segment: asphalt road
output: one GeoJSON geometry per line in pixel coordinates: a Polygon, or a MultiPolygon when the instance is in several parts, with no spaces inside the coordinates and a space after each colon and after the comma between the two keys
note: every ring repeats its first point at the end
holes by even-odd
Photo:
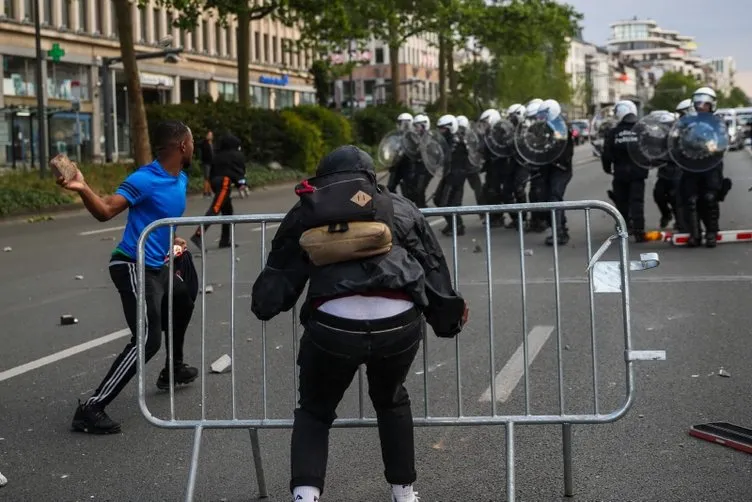
{"type": "MultiPolygon", "coordinates": [[[[135,380],[108,409],[112,417],[123,422],[123,434],[97,437],[69,432],[76,401],[90,395],[125,342],[122,311],[105,266],[124,218],[101,224],[78,211],[42,223],[10,222],[0,224],[0,247],[13,247],[0,256],[0,471],[10,480],[0,491],[0,501],[177,501],[183,498],[192,444],[191,432],[158,429],[145,421],[138,407],[135,380]],[[84,350],[62,351],[116,332],[111,341],[84,350]],[[81,321],[74,326],[58,326],[60,314],[72,314],[81,321]],[[52,355],[56,360],[32,369],[24,365],[52,355]]],[[[660,268],[632,274],[631,323],[634,349],[666,349],[668,361],[636,363],[635,405],[624,418],[614,424],[573,426],[575,501],[747,501],[752,499],[752,464],[748,455],[687,436],[690,425],[721,420],[752,428],[749,304],[752,276],[749,244],[724,244],[713,250],[676,248],[662,242],[629,246],[632,258],[647,250],[661,253],[660,268]],[[721,366],[732,376],[718,377],[721,366]]],[[[564,411],[571,413],[593,413],[593,359],[596,363],[600,413],[619,410],[625,397],[621,295],[596,293],[594,304],[596,356],[592,356],[584,215],[570,212],[571,244],[559,249],[561,340],[557,345],[553,250],[543,245],[544,234],[525,234],[526,318],[530,343],[529,398],[530,414],[560,413],[557,349],[562,353],[564,411]]],[[[460,337],[463,415],[490,415],[489,388],[494,383],[499,415],[525,414],[525,381],[517,352],[523,338],[519,238],[515,230],[491,229],[492,297],[489,293],[484,229],[475,216],[467,218],[468,233],[457,241],[459,284],[471,307],[471,321],[460,337]],[[493,321],[493,351],[489,342],[489,320],[493,321]]],[[[419,428],[416,433],[420,497],[428,502],[505,500],[505,443],[503,426],[419,428]]],[[[238,417],[262,417],[262,330],[248,309],[250,288],[261,266],[259,227],[250,225],[237,228],[235,299],[236,401],[238,417]]],[[[201,366],[207,392],[204,410],[208,418],[231,418],[231,374],[208,374],[208,364],[230,350],[230,251],[211,249],[206,256],[207,281],[215,291],[206,297],[206,361],[201,362],[201,305],[196,312],[187,343],[187,362],[201,366]]],[[[327,487],[323,500],[371,502],[388,500],[375,429],[339,429],[332,432],[327,487]]],[[[199,501],[255,501],[257,492],[247,431],[206,431],[204,436],[196,497],[199,501]]],[[[516,431],[517,498],[526,501],[562,500],[561,426],[517,426],[516,431]]],[[[287,313],[267,324],[267,417],[290,418],[294,401],[292,320],[287,313]]],[[[457,414],[455,342],[429,336],[427,342],[429,415],[450,416],[457,414]]],[[[722,209],[723,229],[752,228],[752,157],[745,151],[728,153],[725,172],[736,183],[722,209]]],[[[260,431],[262,451],[271,500],[288,500],[289,430],[260,431]]],[[[567,199],[605,199],[609,181],[587,148],[579,148],[567,199]]],[[[250,198],[236,201],[236,213],[273,213],[287,210],[295,198],[289,186],[254,192],[250,198]]],[[[201,385],[199,380],[175,393],[177,418],[201,417],[201,385]]],[[[158,392],[154,385],[163,354],[147,368],[147,401],[155,416],[169,417],[169,394],[158,392]]],[[[425,416],[423,357],[417,357],[408,383],[416,416],[425,416]]],[[[613,232],[608,216],[592,211],[592,240],[594,249],[613,232]]],[[[353,385],[338,411],[341,418],[358,416],[357,385],[353,385]]],[[[658,213],[651,199],[652,177],[646,195],[648,221],[657,225],[658,213]]],[[[202,214],[208,202],[196,197],[189,202],[188,215],[202,214]]],[[[451,238],[441,237],[450,260],[453,256],[451,238]]],[[[615,259],[615,250],[609,250],[603,259],[615,259]]],[[[212,228],[209,238],[216,239],[220,229],[212,228]]]]}

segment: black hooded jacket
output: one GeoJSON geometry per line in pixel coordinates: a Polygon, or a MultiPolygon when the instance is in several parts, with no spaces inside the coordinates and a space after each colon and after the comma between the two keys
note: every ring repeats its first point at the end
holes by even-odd
{"type": "MultiPolygon", "coordinates": [[[[305,325],[311,313],[312,303],[343,295],[365,293],[382,290],[399,291],[408,295],[425,316],[437,335],[452,336],[459,332],[458,325],[464,311],[464,300],[452,287],[450,273],[441,248],[426,219],[414,204],[400,195],[387,192],[385,187],[380,187],[384,193],[389,193],[394,209],[392,233],[393,246],[390,252],[379,256],[318,267],[311,264],[298,242],[303,232],[298,202],[287,214],[276,233],[266,265],[253,285],[252,296],[252,311],[260,320],[268,320],[294,306],[308,283],[306,302],[301,310],[300,320],[305,325]]],[[[316,175],[354,170],[374,171],[372,158],[352,145],[337,149],[321,160],[316,175]]]]}
{"type": "Polygon", "coordinates": [[[607,133],[604,142],[604,148],[601,158],[604,171],[610,174],[613,172],[614,179],[618,181],[637,181],[646,179],[648,176],[648,170],[640,167],[634,163],[629,154],[628,145],[638,142],[638,136],[631,130],[638,121],[637,115],[629,114],[623,118],[620,122],[607,133]]]}
{"type": "Polygon", "coordinates": [[[216,152],[214,156],[211,171],[211,178],[225,177],[229,177],[234,184],[238,184],[240,180],[245,178],[246,165],[245,164],[245,157],[240,149],[241,143],[239,139],[233,135],[229,134],[221,138],[216,152]]]}

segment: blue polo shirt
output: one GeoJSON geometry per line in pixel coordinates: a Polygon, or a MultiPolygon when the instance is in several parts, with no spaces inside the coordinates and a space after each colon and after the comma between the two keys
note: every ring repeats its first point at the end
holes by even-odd
{"type": "MultiPolygon", "coordinates": [[[[122,196],[128,201],[129,207],[126,227],[121,241],[113,254],[121,254],[134,260],[137,256],[137,247],[138,239],[145,227],[157,220],[182,216],[185,210],[188,178],[182,170],[177,177],[166,171],[158,161],[153,162],[140,168],[126,178],[115,193],[122,196]]],[[[147,267],[158,268],[163,266],[171,244],[169,227],[165,226],[152,231],[145,243],[145,263],[147,267]]]]}

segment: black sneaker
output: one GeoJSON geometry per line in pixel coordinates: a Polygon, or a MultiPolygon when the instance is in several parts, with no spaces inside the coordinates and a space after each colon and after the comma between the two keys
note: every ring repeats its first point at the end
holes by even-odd
{"type": "Polygon", "coordinates": [[[201,235],[197,234],[194,234],[190,239],[193,244],[200,250],[201,250],[201,235]]]}
{"type": "MultiPolygon", "coordinates": [[[[176,385],[185,385],[194,381],[198,376],[198,369],[181,363],[175,366],[174,371],[174,381],[176,385]]],[[[169,368],[164,368],[160,373],[156,385],[160,390],[167,390],[170,388],[169,373],[169,368]]]]}
{"type": "MultiPolygon", "coordinates": [[[[229,248],[231,247],[231,243],[227,242],[228,243],[222,242],[220,242],[218,246],[219,248],[220,249],[229,248]]],[[[240,245],[236,243],[234,248],[238,248],[239,246],[240,245]]]]}
{"type": "Polygon", "coordinates": [[[715,232],[707,232],[705,235],[705,246],[708,248],[715,248],[717,245],[717,240],[718,234],[715,232]]]}
{"type": "Polygon", "coordinates": [[[117,433],[121,431],[121,425],[114,421],[109,417],[101,406],[95,405],[85,406],[80,401],[73,419],[72,426],[73,430],[93,434],[106,434],[117,433]]]}
{"type": "Polygon", "coordinates": [[[660,220],[659,225],[661,229],[665,229],[668,226],[672,219],[669,217],[661,217],[660,220]]]}
{"type": "MultiPolygon", "coordinates": [[[[558,236],[556,240],[558,246],[567,245],[570,239],[569,234],[563,233],[558,236]]],[[[549,246],[554,246],[554,235],[548,235],[545,240],[545,244],[549,246]]]]}

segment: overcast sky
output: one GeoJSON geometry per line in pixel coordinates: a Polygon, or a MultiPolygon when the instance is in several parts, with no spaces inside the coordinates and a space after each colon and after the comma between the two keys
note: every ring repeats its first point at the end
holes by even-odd
{"type": "Polygon", "coordinates": [[[619,20],[630,19],[634,17],[654,19],[661,28],[676,30],[685,35],[694,36],[698,47],[697,53],[704,58],[734,56],[739,72],[752,71],[752,0],[561,0],[571,5],[584,15],[584,39],[589,42],[604,45],[610,35],[610,23],[619,20]]]}

